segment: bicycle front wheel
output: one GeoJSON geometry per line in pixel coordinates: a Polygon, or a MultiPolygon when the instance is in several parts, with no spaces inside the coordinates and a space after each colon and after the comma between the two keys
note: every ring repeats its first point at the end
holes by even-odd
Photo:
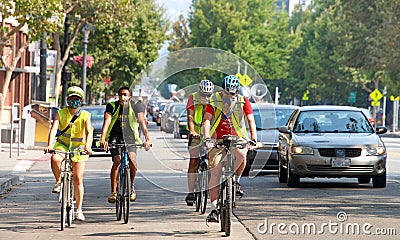
{"type": "Polygon", "coordinates": [[[224,218],[226,219],[222,220],[225,222],[225,234],[226,236],[230,236],[231,232],[231,226],[232,208],[232,191],[233,181],[231,177],[230,177],[226,180],[225,191],[226,196],[225,207],[225,211],[224,218]]]}
{"type": "Polygon", "coordinates": [[[201,213],[204,214],[206,210],[207,203],[208,197],[208,179],[209,179],[208,175],[208,171],[206,170],[201,172],[201,208],[201,213]]]}
{"type": "Polygon", "coordinates": [[[67,210],[68,192],[68,181],[67,176],[64,175],[62,178],[61,183],[61,189],[60,193],[61,197],[61,217],[60,221],[61,227],[61,231],[63,231],[64,230],[67,216],[67,210]]]}
{"type": "Polygon", "coordinates": [[[131,184],[130,173],[129,168],[125,168],[123,172],[123,189],[122,193],[123,199],[123,206],[124,222],[125,224],[128,223],[129,217],[130,197],[131,191],[131,184]]]}
{"type": "Polygon", "coordinates": [[[122,197],[121,192],[122,194],[122,189],[121,176],[117,184],[117,193],[115,205],[116,209],[116,215],[117,221],[120,221],[122,216],[122,207],[123,203],[122,201],[122,197]]]}
{"type": "Polygon", "coordinates": [[[74,189],[73,184],[72,175],[70,175],[66,178],[68,179],[67,184],[68,188],[67,191],[67,205],[66,209],[67,217],[67,225],[70,226],[74,218],[74,189]]]}
{"type": "Polygon", "coordinates": [[[196,180],[194,188],[195,196],[194,202],[195,201],[196,212],[199,212],[200,210],[202,197],[201,182],[201,173],[202,172],[198,171],[196,173],[196,180]]]}

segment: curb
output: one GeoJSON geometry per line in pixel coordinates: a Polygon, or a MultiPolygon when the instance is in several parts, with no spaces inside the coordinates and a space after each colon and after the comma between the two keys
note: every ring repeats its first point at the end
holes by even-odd
{"type": "Polygon", "coordinates": [[[21,183],[22,180],[23,182],[23,178],[22,176],[10,175],[9,176],[5,176],[0,178],[0,184],[1,182],[0,189],[0,194],[2,194],[6,193],[10,191],[12,187],[13,186],[17,185],[21,183]]]}

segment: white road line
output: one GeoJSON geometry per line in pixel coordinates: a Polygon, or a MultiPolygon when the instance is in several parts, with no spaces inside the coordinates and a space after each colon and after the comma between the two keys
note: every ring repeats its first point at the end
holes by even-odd
{"type": "Polygon", "coordinates": [[[31,167],[34,162],[35,161],[20,160],[17,165],[13,168],[12,172],[25,172],[31,167]]]}

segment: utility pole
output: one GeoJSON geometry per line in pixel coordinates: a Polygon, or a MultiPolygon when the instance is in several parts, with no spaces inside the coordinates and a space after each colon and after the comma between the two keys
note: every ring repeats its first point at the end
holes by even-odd
{"type": "Polygon", "coordinates": [[[382,126],[385,127],[386,117],[386,99],[387,89],[385,85],[383,92],[383,106],[382,121],[382,126]]]}
{"type": "MultiPolygon", "coordinates": [[[[66,94],[68,86],[68,83],[71,79],[71,73],[68,68],[69,56],[63,66],[62,73],[62,105],[63,107],[67,106],[67,100],[66,102],[67,97],[66,94]]],[[[62,55],[64,58],[65,54],[69,55],[69,52],[66,51],[67,46],[69,45],[70,39],[69,28],[71,24],[70,25],[69,15],[67,14],[65,18],[64,29],[64,40],[62,50],[62,55]]]]}
{"type": "Polygon", "coordinates": [[[46,75],[47,61],[46,63],[47,48],[45,40],[43,38],[41,39],[40,40],[40,67],[39,80],[39,84],[38,99],[42,101],[46,101],[46,90],[47,80],[46,75]]]}
{"type": "Polygon", "coordinates": [[[83,42],[83,49],[82,76],[81,88],[82,88],[85,94],[84,96],[83,103],[84,104],[86,104],[86,78],[87,62],[86,57],[87,59],[87,52],[88,38],[90,31],[90,30],[94,30],[95,28],[93,25],[86,23],[83,28],[84,37],[83,42]]]}

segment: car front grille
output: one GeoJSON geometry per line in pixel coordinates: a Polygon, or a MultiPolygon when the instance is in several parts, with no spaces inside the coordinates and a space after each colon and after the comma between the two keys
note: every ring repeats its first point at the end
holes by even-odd
{"type": "Polygon", "coordinates": [[[345,173],[343,172],[350,173],[368,173],[373,172],[374,168],[374,166],[372,165],[361,165],[346,167],[340,168],[336,167],[332,167],[328,165],[308,165],[306,166],[308,170],[316,172],[338,172],[345,173]]]}
{"type": "MultiPolygon", "coordinates": [[[[318,148],[319,155],[325,157],[336,157],[336,149],[332,148],[320,148],[319,150],[318,148]]],[[[361,149],[359,148],[346,148],[345,151],[345,157],[357,157],[361,156],[361,149]]]]}

